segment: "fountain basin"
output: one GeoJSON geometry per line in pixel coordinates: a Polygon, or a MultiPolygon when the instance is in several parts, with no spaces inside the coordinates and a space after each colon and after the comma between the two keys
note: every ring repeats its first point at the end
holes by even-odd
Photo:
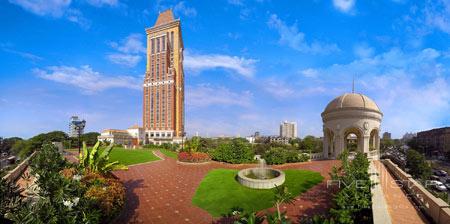
{"type": "Polygon", "coordinates": [[[237,177],[238,182],[243,185],[250,188],[257,189],[270,189],[283,184],[285,180],[285,173],[280,170],[268,168],[264,168],[264,172],[267,172],[266,178],[257,178],[257,174],[261,172],[261,168],[248,168],[239,171],[237,177]]]}

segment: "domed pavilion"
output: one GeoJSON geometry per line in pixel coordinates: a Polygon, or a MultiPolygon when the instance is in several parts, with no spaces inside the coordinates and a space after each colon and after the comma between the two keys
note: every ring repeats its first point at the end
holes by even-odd
{"type": "Polygon", "coordinates": [[[323,130],[324,134],[323,145],[323,156],[326,158],[335,159],[346,149],[353,151],[358,151],[366,153],[371,158],[378,159],[380,143],[380,127],[383,115],[376,103],[371,99],[363,94],[353,93],[346,93],[332,100],[321,114],[323,122],[323,130]]]}

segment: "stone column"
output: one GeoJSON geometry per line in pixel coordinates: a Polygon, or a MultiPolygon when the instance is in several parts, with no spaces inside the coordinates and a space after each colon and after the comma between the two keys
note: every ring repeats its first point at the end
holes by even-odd
{"type": "Polygon", "coordinates": [[[364,153],[368,153],[369,152],[370,136],[371,135],[364,135],[363,144],[363,151],[364,153]]]}
{"type": "Polygon", "coordinates": [[[336,140],[336,144],[335,146],[336,148],[334,150],[334,157],[337,158],[343,151],[345,147],[345,138],[344,140],[345,136],[343,135],[337,135],[335,139],[336,140]]]}
{"type": "Polygon", "coordinates": [[[379,134],[378,132],[375,139],[376,139],[375,143],[376,141],[376,150],[380,150],[380,139],[379,134]]]}
{"type": "Polygon", "coordinates": [[[328,153],[330,138],[329,134],[327,133],[325,129],[323,131],[324,135],[323,142],[323,156],[324,158],[328,158],[328,153]]]}

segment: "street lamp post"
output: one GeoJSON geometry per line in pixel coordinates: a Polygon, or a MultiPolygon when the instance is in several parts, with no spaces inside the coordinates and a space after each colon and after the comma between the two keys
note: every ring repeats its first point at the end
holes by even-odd
{"type": "Polygon", "coordinates": [[[86,122],[87,121],[83,120],[81,121],[77,121],[73,122],[78,135],[78,152],[80,155],[81,151],[81,133],[85,126],[86,122]]]}
{"type": "Polygon", "coordinates": [[[184,137],[186,134],[186,132],[182,132],[182,137],[181,135],[182,139],[182,143],[181,145],[182,147],[182,151],[184,151],[184,137]]]}

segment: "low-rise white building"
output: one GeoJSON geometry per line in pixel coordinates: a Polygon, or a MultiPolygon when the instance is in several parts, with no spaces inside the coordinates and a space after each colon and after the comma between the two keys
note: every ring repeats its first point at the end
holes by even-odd
{"type": "Polygon", "coordinates": [[[98,138],[99,141],[105,141],[116,144],[120,144],[124,146],[125,147],[135,147],[140,145],[140,144],[144,142],[145,136],[145,132],[143,128],[138,126],[139,125],[134,125],[126,130],[114,129],[109,129],[103,130],[98,138]]]}

